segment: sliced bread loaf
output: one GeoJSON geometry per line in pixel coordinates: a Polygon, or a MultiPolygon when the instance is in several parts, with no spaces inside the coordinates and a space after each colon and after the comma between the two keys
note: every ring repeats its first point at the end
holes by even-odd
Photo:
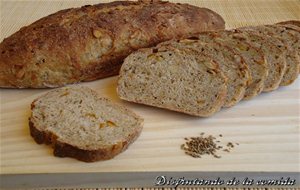
{"type": "MultiPolygon", "coordinates": [[[[277,72],[277,76],[279,76],[279,74],[282,74],[282,78],[279,84],[282,86],[286,86],[286,85],[290,84],[297,78],[300,65],[299,60],[299,55],[298,53],[300,48],[299,43],[296,36],[294,34],[293,36],[293,31],[290,31],[284,27],[280,25],[264,25],[266,26],[262,26],[250,27],[251,30],[259,33],[265,37],[266,39],[269,35],[270,40],[274,40],[272,41],[275,42],[277,47],[278,47],[283,51],[285,51],[286,66],[285,70],[282,70],[283,73],[277,72]]],[[[278,67],[281,65],[283,68],[282,64],[278,63],[277,66],[278,67]]],[[[275,64],[273,68],[276,67],[276,66],[275,64]]]]}
{"type": "Polygon", "coordinates": [[[240,101],[244,96],[246,88],[250,79],[251,79],[250,72],[247,66],[242,57],[236,54],[229,48],[218,43],[207,43],[200,41],[195,38],[192,39],[189,39],[173,41],[169,41],[159,44],[162,46],[167,44],[177,48],[178,49],[185,49],[190,48],[194,50],[199,52],[200,54],[204,54],[208,55],[218,62],[221,70],[224,74],[228,80],[227,87],[227,95],[226,100],[223,107],[230,107],[234,105],[240,101]]]}
{"type": "Polygon", "coordinates": [[[217,32],[205,32],[201,33],[198,37],[201,41],[208,42],[214,41],[225,46],[229,47],[238,54],[242,56],[245,62],[248,66],[250,71],[251,76],[251,80],[248,85],[245,92],[244,99],[250,99],[255,96],[259,94],[263,89],[264,82],[268,74],[268,70],[266,60],[264,55],[262,51],[245,41],[238,39],[233,36],[231,31],[219,31],[217,32]]]}
{"type": "Polygon", "coordinates": [[[137,50],[126,58],[120,71],[117,90],[119,97],[124,100],[153,106],[181,112],[197,116],[207,117],[220,110],[226,100],[227,82],[225,77],[219,68],[218,64],[207,55],[199,54],[199,52],[187,49],[183,51],[170,46],[165,46],[137,50]]]}
{"type": "Polygon", "coordinates": [[[32,113],[29,119],[31,137],[32,136],[39,145],[40,143],[51,144],[54,148],[54,155],[60,157],[72,157],[82,161],[89,162],[110,159],[126,149],[141,133],[143,120],[138,116],[129,110],[113,103],[107,99],[99,96],[96,92],[86,87],[81,86],[67,87],[51,91],[37,99],[31,104],[32,113]]]}
{"type": "Polygon", "coordinates": [[[287,47],[280,41],[276,38],[274,38],[266,34],[261,34],[260,30],[265,30],[262,28],[256,30],[256,27],[246,27],[248,28],[243,28],[235,30],[235,36],[238,38],[244,38],[248,41],[249,41],[256,46],[256,47],[261,49],[265,55],[267,60],[268,71],[268,75],[267,78],[264,83],[264,87],[263,91],[266,92],[272,91],[278,88],[280,84],[286,69],[286,61],[287,47]]]}

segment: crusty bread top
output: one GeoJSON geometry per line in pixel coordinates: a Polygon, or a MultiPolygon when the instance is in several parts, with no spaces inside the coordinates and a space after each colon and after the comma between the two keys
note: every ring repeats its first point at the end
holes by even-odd
{"type": "MultiPolygon", "coordinates": [[[[51,133],[56,138],[52,141],[58,141],[78,148],[84,150],[93,150],[104,149],[118,143],[123,143],[129,140],[130,136],[139,134],[142,128],[143,119],[127,109],[113,103],[107,99],[99,96],[96,92],[86,87],[80,86],[74,87],[67,87],[51,91],[37,99],[32,104],[32,114],[30,118],[30,121],[37,130],[41,132],[51,133]]],[[[50,142],[54,144],[56,142],[50,142]]]]}
{"type": "Polygon", "coordinates": [[[294,25],[300,27],[300,20],[290,20],[286,21],[283,21],[276,24],[280,24],[285,25],[285,24],[290,25],[294,25]]]}
{"type": "Polygon", "coordinates": [[[136,49],[144,47],[149,47],[157,43],[173,38],[182,38],[205,30],[224,29],[225,23],[221,16],[208,9],[185,4],[178,4],[160,1],[117,1],[109,3],[102,3],[91,6],[89,5],[78,8],[66,9],[50,15],[39,20],[28,26],[22,28],[17,32],[3,41],[0,45],[0,87],[39,88],[63,86],[65,84],[92,80],[118,74],[119,69],[124,58],[136,49]]]}

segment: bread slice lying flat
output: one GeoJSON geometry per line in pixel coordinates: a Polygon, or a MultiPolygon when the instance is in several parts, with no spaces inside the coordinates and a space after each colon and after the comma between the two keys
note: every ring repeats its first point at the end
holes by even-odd
{"type": "Polygon", "coordinates": [[[226,98],[227,85],[227,80],[219,68],[218,64],[208,56],[188,49],[182,51],[176,48],[169,46],[164,46],[138,50],[126,58],[121,68],[117,90],[119,97],[124,100],[153,106],[181,112],[192,115],[206,117],[211,115],[220,110],[224,103],[226,98]]]}
{"type": "Polygon", "coordinates": [[[54,149],[54,155],[60,157],[72,157],[82,161],[89,162],[110,159],[126,149],[139,135],[142,129],[143,119],[124,107],[115,104],[105,98],[101,97],[94,91],[86,87],[79,86],[67,87],[51,91],[37,99],[31,104],[32,113],[29,119],[30,129],[31,135],[38,144],[51,144],[54,149]]]}
{"type": "Polygon", "coordinates": [[[248,65],[252,79],[249,83],[246,90],[244,97],[247,100],[252,98],[261,93],[263,89],[264,82],[267,77],[268,73],[267,63],[263,52],[249,43],[242,40],[238,39],[233,36],[231,31],[220,31],[216,32],[207,32],[201,33],[198,37],[201,41],[208,42],[214,41],[221,44],[225,46],[231,47],[236,53],[243,57],[244,61],[248,65]]]}
{"type": "Polygon", "coordinates": [[[250,73],[248,67],[242,58],[242,57],[236,54],[229,48],[218,43],[212,43],[214,42],[206,43],[201,41],[195,38],[191,39],[179,40],[173,41],[175,40],[165,42],[160,44],[161,46],[168,44],[179,49],[185,49],[190,48],[197,51],[201,54],[205,54],[210,56],[214,58],[219,64],[220,69],[224,74],[228,80],[227,87],[227,94],[225,102],[223,106],[226,107],[230,107],[236,104],[244,97],[245,91],[249,82],[251,78],[250,73]]]}

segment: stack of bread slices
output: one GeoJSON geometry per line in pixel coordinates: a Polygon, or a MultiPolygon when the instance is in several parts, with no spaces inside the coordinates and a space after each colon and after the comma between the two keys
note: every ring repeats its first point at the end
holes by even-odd
{"type": "Polygon", "coordinates": [[[243,99],[249,100],[262,92],[269,92],[274,90],[281,86],[285,86],[294,82],[298,76],[300,68],[300,29],[299,22],[287,22],[271,25],[252,26],[229,30],[205,32],[191,38],[182,40],[173,40],[161,43],[154,47],[150,48],[141,49],[133,53],[126,58],[120,72],[117,90],[120,98],[125,100],[186,113],[192,115],[205,117],[213,115],[223,107],[229,107],[233,106],[243,99]]]}

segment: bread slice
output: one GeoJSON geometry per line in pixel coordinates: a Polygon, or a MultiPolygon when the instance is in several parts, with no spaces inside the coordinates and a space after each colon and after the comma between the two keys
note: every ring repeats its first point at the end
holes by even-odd
{"type": "Polygon", "coordinates": [[[199,52],[200,54],[204,54],[208,55],[218,62],[221,70],[224,74],[228,80],[227,87],[227,93],[226,100],[223,107],[230,107],[238,103],[244,96],[248,83],[251,78],[249,69],[242,57],[236,54],[229,48],[218,43],[206,43],[196,39],[197,38],[192,38],[194,39],[176,40],[169,41],[159,44],[162,46],[167,44],[177,48],[178,49],[185,49],[190,48],[194,50],[199,52]]]}
{"type": "Polygon", "coordinates": [[[283,38],[285,37],[289,39],[288,41],[285,41],[296,50],[299,56],[300,56],[300,26],[299,26],[288,24],[281,25],[277,24],[278,25],[269,25],[269,27],[272,27],[276,28],[275,33],[276,31],[278,35],[284,35],[282,36],[283,38]]]}
{"type": "Polygon", "coordinates": [[[120,98],[124,100],[153,106],[181,112],[196,116],[206,117],[210,116],[220,110],[226,100],[227,82],[225,77],[219,68],[218,64],[207,55],[199,54],[199,52],[188,50],[182,51],[176,48],[169,46],[164,46],[138,50],[126,58],[121,69],[119,77],[117,91],[120,98]]]}
{"type": "Polygon", "coordinates": [[[257,30],[256,31],[256,27],[249,27],[245,28],[237,29],[236,35],[239,35],[239,37],[248,39],[247,40],[247,41],[251,41],[256,47],[261,49],[264,53],[267,59],[268,70],[269,70],[267,78],[265,81],[263,91],[266,92],[272,91],[278,88],[283,78],[283,76],[286,70],[286,56],[288,48],[284,43],[279,40],[278,39],[266,34],[262,34],[259,30],[264,30],[264,28],[261,28],[257,30]]]}
{"type": "Polygon", "coordinates": [[[238,54],[242,56],[245,62],[248,66],[250,71],[251,76],[251,80],[248,85],[245,92],[244,99],[248,100],[254,97],[262,92],[265,79],[266,79],[268,74],[268,70],[266,60],[264,55],[262,51],[245,41],[238,39],[234,38],[231,31],[219,31],[217,32],[205,32],[201,33],[198,37],[201,41],[208,42],[214,41],[225,46],[229,47],[238,54]]]}
{"type": "Polygon", "coordinates": [[[35,100],[31,106],[32,113],[29,119],[30,132],[32,136],[38,144],[51,144],[54,148],[54,155],[60,157],[72,157],[85,162],[94,162],[94,161],[110,159],[126,149],[139,135],[142,130],[143,119],[124,107],[114,104],[109,100],[100,96],[94,91],[86,87],[79,86],[67,87],[51,91],[35,100]]]}
{"type": "MultiPolygon", "coordinates": [[[[276,45],[283,51],[285,51],[286,57],[286,69],[281,71],[283,76],[279,84],[282,86],[285,86],[292,83],[298,76],[299,66],[300,68],[299,58],[299,54],[297,53],[300,50],[299,41],[295,35],[293,35],[293,32],[280,25],[266,25],[264,26],[259,26],[253,27],[251,28],[257,32],[258,32],[264,36],[271,36],[271,40],[275,41],[273,40],[281,41],[276,45]]],[[[276,64],[278,65],[274,65],[274,67],[278,67],[283,64],[276,64]]]]}
{"type": "Polygon", "coordinates": [[[288,47],[286,59],[287,59],[287,68],[285,72],[282,80],[280,84],[282,86],[286,86],[292,83],[297,79],[300,68],[300,27],[294,25],[290,25],[288,24],[286,25],[268,25],[268,27],[274,29],[270,31],[272,31],[274,35],[273,36],[280,40],[282,42],[288,47]]]}
{"type": "MultiPolygon", "coordinates": [[[[295,37],[294,40],[296,40],[292,42],[290,40],[287,42],[290,42],[294,52],[296,52],[297,55],[294,56],[297,57],[297,58],[293,58],[294,64],[292,64],[293,69],[292,67],[290,70],[295,71],[297,68],[295,67],[298,67],[298,71],[299,69],[298,73],[300,73],[300,66],[298,66],[297,62],[300,62],[296,59],[300,60],[300,21],[290,21],[292,22],[284,23],[280,23],[276,24],[282,26],[287,30],[287,32],[291,34],[295,37]]],[[[287,85],[293,82],[293,79],[289,80],[288,79],[284,81],[282,85],[287,85]]],[[[295,75],[295,73],[289,73],[289,75],[292,75],[292,79],[295,75]]]]}

